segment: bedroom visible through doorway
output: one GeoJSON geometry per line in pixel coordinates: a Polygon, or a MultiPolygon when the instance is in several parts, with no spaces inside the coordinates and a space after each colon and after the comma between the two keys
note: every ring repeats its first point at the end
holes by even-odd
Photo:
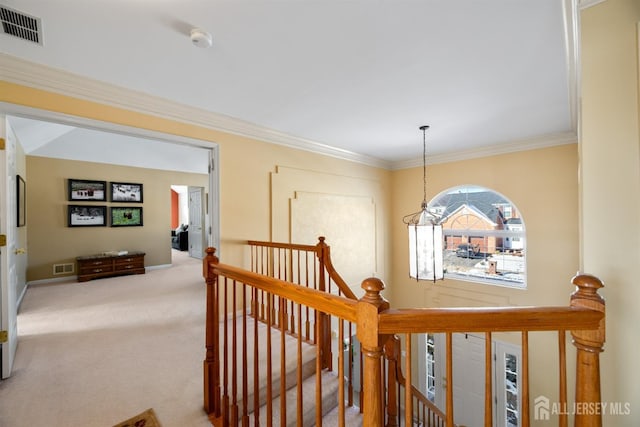
{"type": "Polygon", "coordinates": [[[175,251],[188,252],[189,256],[195,258],[202,259],[204,255],[204,249],[206,248],[205,231],[208,228],[205,202],[207,193],[204,187],[180,185],[171,185],[171,239],[172,255],[175,251]]]}

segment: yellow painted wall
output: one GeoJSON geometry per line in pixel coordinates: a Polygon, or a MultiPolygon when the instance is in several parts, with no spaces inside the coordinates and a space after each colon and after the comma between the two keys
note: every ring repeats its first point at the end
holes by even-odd
{"type": "MultiPolygon", "coordinates": [[[[221,230],[219,254],[222,262],[243,266],[245,259],[246,239],[270,240],[272,235],[271,198],[271,175],[280,166],[309,171],[310,177],[316,172],[341,176],[359,177],[365,180],[379,182],[382,194],[386,195],[390,172],[376,168],[327,156],[267,143],[249,138],[131,111],[1,81],[0,86],[0,101],[96,120],[208,141],[218,144],[220,161],[220,226],[221,230]]],[[[389,211],[388,196],[375,201],[382,215],[376,219],[382,232],[376,239],[378,256],[387,267],[379,266],[379,271],[389,271],[388,250],[385,244],[389,241],[385,213],[389,211]]]]}
{"type": "MultiPolygon", "coordinates": [[[[578,269],[578,150],[577,143],[555,147],[442,164],[427,165],[427,182],[428,199],[449,188],[469,184],[479,185],[501,193],[514,203],[520,212],[526,228],[527,276],[527,290],[522,290],[447,279],[435,283],[427,281],[418,282],[408,277],[408,248],[406,227],[401,220],[402,216],[418,210],[422,197],[422,167],[394,172],[392,179],[392,218],[396,219],[392,224],[392,259],[391,299],[393,308],[418,307],[568,305],[570,296],[574,289],[570,281],[578,269]]],[[[531,370],[530,385],[531,407],[536,396],[545,395],[552,401],[558,401],[558,336],[554,333],[531,333],[529,339],[531,351],[529,365],[531,370]]],[[[569,361],[568,365],[569,385],[574,383],[575,351],[568,342],[569,361]]],[[[520,345],[520,334],[494,334],[492,338],[520,345]]],[[[414,364],[418,363],[418,346],[414,345],[414,364]]]]}
{"type": "Polygon", "coordinates": [[[601,355],[602,389],[603,402],[630,403],[632,413],[626,416],[606,414],[603,425],[618,426],[640,426],[640,386],[637,373],[637,363],[640,346],[638,327],[640,323],[640,287],[636,278],[640,255],[640,164],[639,107],[638,24],[640,20],[640,0],[609,0],[583,11],[581,16],[582,38],[582,91],[581,184],[582,222],[581,232],[582,262],[585,271],[599,276],[605,283],[604,294],[607,306],[607,324],[605,350],[601,355]]]}
{"type": "Polygon", "coordinates": [[[396,171],[392,180],[392,218],[398,219],[392,223],[393,255],[392,298],[395,307],[411,307],[418,303],[421,307],[483,305],[539,305],[568,304],[571,289],[570,280],[578,269],[578,168],[577,143],[549,148],[427,166],[427,190],[429,199],[449,188],[467,184],[480,185],[502,194],[512,201],[521,213],[526,228],[527,248],[527,290],[517,290],[448,279],[434,283],[426,281],[417,282],[408,277],[408,248],[406,227],[400,219],[404,215],[419,210],[422,194],[422,167],[396,171]]]}
{"type": "Polygon", "coordinates": [[[28,188],[27,196],[28,258],[27,280],[31,281],[52,278],[52,264],[71,262],[78,256],[117,250],[139,250],[146,253],[145,262],[146,266],[171,264],[170,227],[170,188],[172,184],[208,187],[208,176],[204,174],[195,174],[67,160],[27,156],[28,188]],[[86,202],[68,201],[68,178],[124,182],[143,183],[143,203],[130,206],[143,206],[143,227],[67,227],[67,208],[68,204],[87,205],[124,206],[129,204],[105,202],[86,202]]]}

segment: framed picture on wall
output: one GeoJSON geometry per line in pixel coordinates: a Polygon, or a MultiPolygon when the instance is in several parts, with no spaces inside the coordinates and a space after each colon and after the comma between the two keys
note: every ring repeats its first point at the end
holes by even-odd
{"type": "Polygon", "coordinates": [[[143,226],[143,214],[142,207],[111,207],[110,209],[111,227],[134,226],[143,226]]]}
{"type": "Polygon", "coordinates": [[[106,226],[106,217],[107,211],[106,206],[71,205],[68,205],[68,227],[106,226]]]}
{"type": "Polygon", "coordinates": [[[143,203],[143,185],[135,183],[111,182],[110,185],[111,202],[124,202],[143,203]]]}
{"type": "Polygon", "coordinates": [[[106,201],[106,181],[81,180],[77,179],[68,179],[68,201],[106,201]]]}
{"type": "Polygon", "coordinates": [[[23,178],[19,175],[17,175],[17,194],[17,226],[21,227],[26,225],[26,184],[23,178]]]}

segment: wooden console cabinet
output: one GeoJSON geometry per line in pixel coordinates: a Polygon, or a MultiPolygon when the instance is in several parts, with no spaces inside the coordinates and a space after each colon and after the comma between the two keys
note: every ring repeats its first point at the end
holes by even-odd
{"type": "Polygon", "coordinates": [[[100,254],[77,257],[76,259],[78,266],[78,281],[81,282],[104,277],[132,274],[145,274],[144,260],[145,252],[132,251],[122,255],[108,254],[100,254]]]}

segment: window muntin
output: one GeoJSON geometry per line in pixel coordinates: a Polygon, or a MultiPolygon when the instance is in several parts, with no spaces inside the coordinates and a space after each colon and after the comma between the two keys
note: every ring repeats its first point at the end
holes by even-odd
{"type": "Polygon", "coordinates": [[[483,187],[467,185],[446,190],[431,200],[429,210],[440,217],[444,236],[444,262],[445,278],[451,278],[526,289],[525,226],[521,216],[515,205],[504,196],[492,190],[483,187]]]}

